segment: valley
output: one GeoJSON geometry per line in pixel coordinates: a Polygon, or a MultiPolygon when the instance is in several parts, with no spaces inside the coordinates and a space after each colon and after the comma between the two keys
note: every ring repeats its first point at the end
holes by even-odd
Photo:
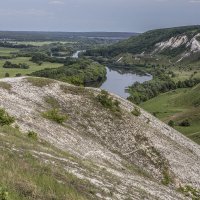
{"type": "MultiPolygon", "coordinates": [[[[200,54],[200,41],[198,40],[200,32],[200,26],[187,26],[185,27],[178,27],[165,29],[151,30],[139,35],[109,46],[104,48],[88,50],[85,55],[101,63],[111,67],[119,68],[119,70],[131,70],[146,74],[145,73],[153,75],[153,79],[147,82],[141,83],[132,83],[127,90],[129,92],[128,99],[133,102],[141,106],[151,113],[160,113],[156,116],[168,124],[174,118],[174,115],[186,109],[185,105],[179,105],[179,111],[177,111],[176,107],[171,101],[171,94],[179,93],[179,91],[187,91],[189,96],[189,91],[195,91],[198,97],[196,101],[199,102],[200,96],[200,91],[198,85],[200,82],[200,60],[199,62],[200,54]],[[162,117],[164,111],[168,114],[168,118],[162,117]],[[168,102],[166,106],[162,106],[165,101],[168,102]]],[[[175,124],[180,123],[180,121],[190,121],[189,127],[174,126],[174,128],[188,136],[195,134],[192,138],[195,142],[198,142],[200,128],[199,127],[200,122],[198,114],[192,114],[194,110],[198,112],[198,106],[194,106],[187,107],[187,114],[183,112],[182,116],[178,118],[175,117],[175,124]]]]}

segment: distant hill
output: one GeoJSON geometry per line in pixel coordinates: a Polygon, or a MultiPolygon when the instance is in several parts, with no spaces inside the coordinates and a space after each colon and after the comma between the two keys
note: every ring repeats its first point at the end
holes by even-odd
{"type": "Polygon", "coordinates": [[[135,37],[131,37],[128,39],[115,44],[107,48],[96,50],[95,55],[109,56],[114,57],[120,55],[118,54],[126,53],[146,55],[161,55],[175,57],[177,58],[177,61],[180,61],[187,57],[194,56],[195,53],[199,55],[200,51],[200,26],[190,26],[170,28],[164,29],[152,30],[139,35],[135,37]]]}
{"type": "Polygon", "coordinates": [[[71,39],[91,38],[107,39],[111,39],[116,40],[126,39],[132,36],[137,35],[137,33],[121,32],[51,32],[23,31],[0,31],[0,40],[8,40],[27,41],[59,41],[71,39]]]}

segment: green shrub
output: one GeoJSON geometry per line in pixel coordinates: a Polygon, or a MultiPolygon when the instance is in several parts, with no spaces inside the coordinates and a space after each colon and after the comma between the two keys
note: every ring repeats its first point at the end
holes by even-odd
{"type": "Polygon", "coordinates": [[[28,137],[34,140],[37,140],[38,138],[38,134],[37,133],[33,131],[29,131],[27,135],[28,135],[28,137]]]}
{"type": "Polygon", "coordinates": [[[120,106],[119,108],[120,102],[117,100],[115,100],[111,97],[109,97],[109,93],[107,91],[103,90],[102,90],[100,94],[96,97],[99,103],[100,102],[102,106],[103,104],[103,108],[104,107],[111,110],[112,111],[116,113],[120,113],[120,106]]]}
{"type": "Polygon", "coordinates": [[[5,73],[5,77],[10,77],[10,74],[9,73],[5,73]]]}
{"type": "Polygon", "coordinates": [[[166,168],[163,172],[163,175],[162,184],[167,186],[168,185],[172,182],[172,180],[170,176],[169,172],[166,168]]]}
{"type": "Polygon", "coordinates": [[[194,200],[199,200],[200,198],[200,190],[199,190],[188,185],[187,185],[183,187],[181,187],[177,190],[185,195],[185,196],[190,197],[194,200]]]}
{"type": "Polygon", "coordinates": [[[172,120],[171,119],[168,123],[169,126],[174,127],[175,126],[175,122],[172,120]]]}
{"type": "Polygon", "coordinates": [[[191,125],[188,119],[185,119],[187,120],[183,120],[180,124],[179,122],[179,126],[187,127],[191,126],[191,125]]]}
{"type": "Polygon", "coordinates": [[[23,75],[20,73],[18,73],[14,76],[17,77],[21,77],[23,75]]]}
{"type": "Polygon", "coordinates": [[[8,200],[9,199],[8,194],[8,193],[4,188],[0,187],[0,200],[8,200]]]}
{"type": "Polygon", "coordinates": [[[6,113],[6,111],[4,109],[0,108],[0,126],[8,125],[12,125],[10,124],[14,123],[15,119],[12,117],[7,114],[9,113],[6,113]]]}
{"type": "Polygon", "coordinates": [[[141,114],[141,112],[139,108],[135,107],[134,108],[134,109],[131,113],[135,116],[140,116],[141,114]]]}
{"type": "Polygon", "coordinates": [[[42,113],[42,116],[45,118],[49,119],[58,123],[61,124],[67,120],[68,118],[68,116],[66,115],[60,114],[58,110],[59,109],[54,109],[50,110],[46,112],[42,113]]]}

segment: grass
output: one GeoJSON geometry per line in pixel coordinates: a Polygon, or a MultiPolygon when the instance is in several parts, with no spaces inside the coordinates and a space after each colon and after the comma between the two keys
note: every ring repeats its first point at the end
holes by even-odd
{"type": "Polygon", "coordinates": [[[0,143],[2,148],[0,148],[0,194],[1,200],[5,197],[5,200],[25,200],[27,199],[32,200],[37,199],[44,200],[48,199],[61,200],[69,199],[70,200],[78,200],[95,199],[94,194],[96,189],[87,181],[78,179],[78,178],[64,170],[60,165],[62,163],[57,163],[56,167],[48,162],[42,162],[42,158],[37,158],[32,155],[32,150],[39,151],[49,151],[46,153],[54,154],[58,156],[60,155],[60,150],[56,150],[51,148],[51,146],[41,141],[37,141],[28,139],[26,135],[22,134],[19,130],[8,126],[0,126],[0,133],[3,133],[5,135],[0,135],[0,143]],[[16,148],[12,148],[14,143],[16,148]],[[19,149],[16,151],[13,149],[19,149]]]}
{"type": "Polygon", "coordinates": [[[54,83],[54,80],[45,78],[39,78],[33,77],[29,77],[25,79],[34,86],[38,87],[42,87],[47,86],[54,83]]]}
{"type": "Polygon", "coordinates": [[[119,104],[121,103],[117,100],[114,100],[110,95],[109,97],[109,93],[107,91],[103,90],[102,90],[100,94],[96,97],[96,99],[104,108],[108,109],[114,114],[118,116],[121,116],[121,112],[119,104]]]}
{"type": "Polygon", "coordinates": [[[58,109],[60,106],[59,102],[53,97],[49,96],[46,96],[45,98],[45,102],[49,104],[51,107],[51,108],[56,109],[58,109]]]}
{"type": "Polygon", "coordinates": [[[10,116],[4,109],[0,108],[0,126],[8,125],[12,125],[10,124],[14,123],[15,120],[14,117],[10,116]]]}
{"type": "Polygon", "coordinates": [[[166,123],[167,123],[171,120],[175,122],[175,124],[174,128],[188,137],[199,144],[200,144],[200,91],[200,84],[192,88],[183,89],[179,89],[163,94],[159,95],[159,96],[148,101],[140,105],[144,108],[144,109],[153,114],[160,119],[166,123]],[[192,126],[186,127],[178,126],[179,123],[187,119],[188,119],[191,125],[192,126]]]}
{"type": "MultiPolygon", "coordinates": [[[[0,60],[0,78],[1,78],[5,77],[5,73],[9,73],[10,77],[14,77],[17,75],[15,74],[21,73],[19,74],[24,75],[31,74],[33,72],[45,69],[46,68],[56,68],[61,66],[61,64],[57,63],[43,62],[43,64],[41,65],[39,65],[30,61],[30,57],[18,57],[16,58],[4,60],[0,60]],[[14,64],[24,63],[30,66],[29,69],[8,69],[3,68],[5,61],[9,61],[13,63],[14,64]]],[[[0,56],[2,55],[0,50],[0,56]]]]}
{"type": "Polygon", "coordinates": [[[188,185],[187,185],[183,187],[181,187],[177,190],[182,193],[186,196],[191,198],[193,200],[199,200],[200,198],[200,190],[199,190],[188,185]]]}
{"type": "Polygon", "coordinates": [[[42,113],[42,116],[47,119],[51,120],[57,123],[62,124],[68,119],[68,116],[66,114],[64,115],[60,113],[58,109],[52,109],[48,111],[42,113]]]}
{"type": "Polygon", "coordinates": [[[169,169],[164,169],[163,174],[163,178],[161,182],[162,182],[162,184],[167,186],[168,185],[171,183],[172,183],[172,178],[171,178],[169,173],[168,170],[169,169]]]}
{"type": "Polygon", "coordinates": [[[19,50],[15,48],[6,48],[0,47],[0,56],[9,56],[13,53],[17,53],[19,50]]]}

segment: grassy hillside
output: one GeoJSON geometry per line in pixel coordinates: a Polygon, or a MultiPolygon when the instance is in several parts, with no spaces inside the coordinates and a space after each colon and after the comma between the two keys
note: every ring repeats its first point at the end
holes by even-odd
{"type": "Polygon", "coordinates": [[[191,89],[190,88],[184,89],[179,89],[166,93],[163,94],[146,102],[141,104],[142,107],[146,110],[150,112],[160,119],[167,123],[171,120],[175,121],[175,126],[174,128],[181,132],[199,144],[200,144],[200,84],[199,84],[191,89]],[[178,124],[185,120],[189,120],[191,126],[186,127],[180,126],[178,124]]]}
{"type": "Polygon", "coordinates": [[[0,190],[0,200],[31,200],[35,199],[46,200],[48,199],[61,200],[67,199],[72,200],[78,200],[95,199],[93,194],[96,188],[87,181],[84,181],[62,169],[62,162],[59,162],[59,158],[65,159],[70,157],[70,156],[54,147],[42,140],[37,140],[28,136],[28,133],[22,133],[17,128],[13,128],[9,126],[0,126],[0,190]],[[43,162],[40,155],[40,153],[47,155],[43,162]],[[52,157],[48,157],[48,155],[52,155],[52,157]],[[57,166],[55,167],[52,163],[53,163],[57,166]]]}

